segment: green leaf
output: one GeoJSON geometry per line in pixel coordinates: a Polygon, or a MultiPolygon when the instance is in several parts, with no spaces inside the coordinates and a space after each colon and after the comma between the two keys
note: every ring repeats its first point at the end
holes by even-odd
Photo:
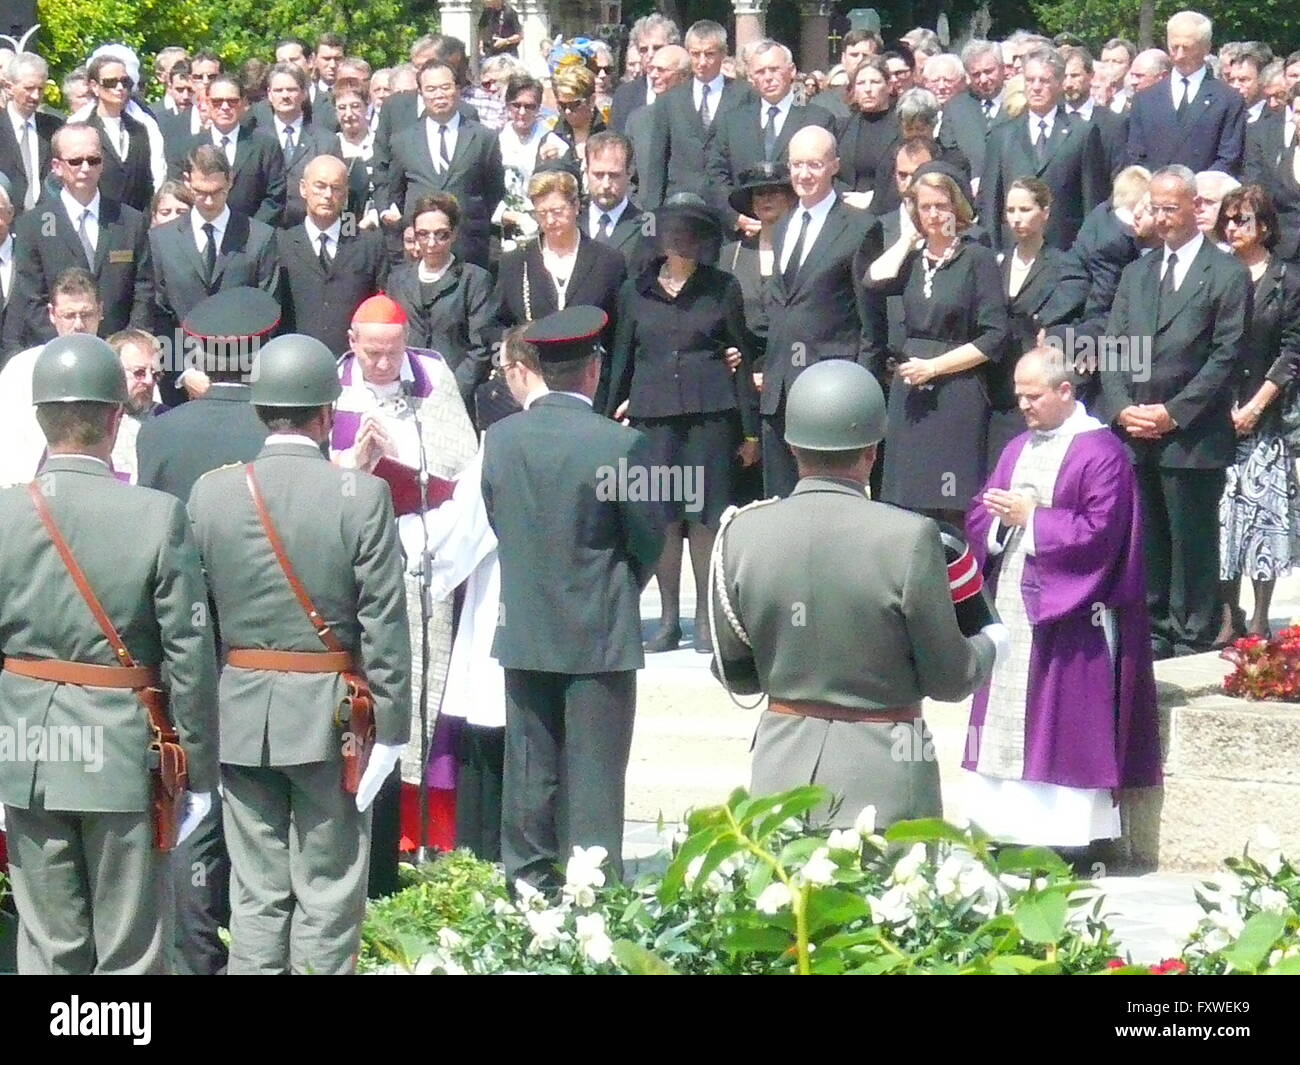
{"type": "Polygon", "coordinates": [[[779,928],[767,926],[740,927],[728,935],[724,941],[725,947],[734,954],[756,953],[763,954],[781,954],[793,949],[795,941],[790,933],[779,928]]]}
{"type": "Polygon", "coordinates": [[[899,844],[929,843],[944,840],[964,844],[968,841],[964,832],[949,823],[937,817],[896,822],[883,834],[887,842],[899,844]]]}
{"type": "Polygon", "coordinates": [[[1022,936],[1030,942],[1042,944],[1055,944],[1064,932],[1068,909],[1068,904],[1065,895],[1058,893],[1026,895],[1017,903],[1014,912],[1015,925],[1022,936]]]}
{"type": "Polygon", "coordinates": [[[676,971],[668,963],[653,952],[630,940],[621,939],[613,942],[612,953],[614,958],[624,970],[633,975],[677,975],[676,971]]]}
{"type": "Polygon", "coordinates": [[[1300,956],[1292,956],[1281,961],[1275,966],[1265,971],[1265,975],[1300,975],[1300,956]]]}
{"type": "Polygon", "coordinates": [[[754,867],[747,881],[746,890],[752,900],[756,900],[771,882],[774,874],[772,867],[767,862],[758,862],[754,867]]]}
{"type": "Polygon", "coordinates": [[[760,822],[753,833],[753,838],[760,842],[791,818],[801,818],[814,808],[829,801],[830,793],[822,788],[810,785],[796,788],[774,797],[778,800],[779,810],[774,806],[773,811],[760,822]]]}
{"type": "Polygon", "coordinates": [[[800,837],[789,842],[783,849],[778,858],[779,863],[788,870],[797,864],[801,864],[809,858],[817,850],[825,846],[825,841],[817,837],[800,837]]]}
{"type": "Polygon", "coordinates": [[[996,868],[999,873],[1031,874],[1045,872],[1067,878],[1071,877],[1071,868],[1056,853],[1045,847],[1026,847],[1024,848],[1006,848],[999,852],[996,859],[996,868]]]}
{"type": "Polygon", "coordinates": [[[684,885],[687,871],[692,861],[697,857],[705,853],[718,839],[731,831],[728,825],[722,823],[694,832],[690,835],[666,870],[659,892],[660,899],[666,904],[671,904],[678,898],[684,885]]]}
{"type": "Polygon", "coordinates": [[[833,926],[844,926],[855,920],[869,915],[869,906],[862,897],[846,891],[823,887],[812,889],[809,894],[807,913],[810,935],[815,935],[833,926]]]}
{"type": "Polygon", "coordinates": [[[1255,972],[1266,959],[1274,944],[1285,929],[1286,919],[1284,915],[1268,911],[1257,913],[1246,922],[1242,932],[1235,943],[1222,951],[1221,955],[1239,971],[1249,973],[1255,972]]]}

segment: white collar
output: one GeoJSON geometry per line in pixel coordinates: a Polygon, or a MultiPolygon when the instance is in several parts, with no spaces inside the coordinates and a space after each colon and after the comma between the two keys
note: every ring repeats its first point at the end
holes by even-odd
{"type": "MultiPolygon", "coordinates": [[[[1095,102],[1089,95],[1082,104],[1075,108],[1073,112],[1086,121],[1090,121],[1093,115],[1095,108],[1095,102]]],[[[1072,105],[1066,104],[1067,112],[1072,105]]]]}
{"type": "Polygon", "coordinates": [[[1182,245],[1175,248],[1169,248],[1166,244],[1162,249],[1162,265],[1166,262],[1171,254],[1178,254],[1179,264],[1185,267],[1191,263],[1199,252],[1205,236],[1198,230],[1196,234],[1182,245]]]}
{"type": "Polygon", "coordinates": [[[218,237],[223,234],[229,223],[231,216],[231,211],[228,204],[218,216],[209,223],[203,218],[197,209],[192,209],[186,214],[191,222],[193,232],[197,243],[199,235],[203,233],[203,225],[211,224],[218,237]]]}
{"type": "Polygon", "coordinates": [[[813,221],[823,221],[833,206],[836,200],[835,188],[831,188],[821,200],[814,204],[806,207],[801,204],[797,203],[791,214],[792,218],[805,211],[811,215],[813,221]]]}
{"type": "Polygon", "coordinates": [[[1033,430],[1036,437],[1040,439],[1064,436],[1071,437],[1089,431],[1102,428],[1102,423],[1088,413],[1082,401],[1076,401],[1074,410],[1061,425],[1051,430],[1033,430]]]}
{"type": "Polygon", "coordinates": [[[294,130],[295,138],[299,138],[303,132],[303,128],[305,124],[304,117],[301,112],[298,118],[292,124],[283,122],[278,115],[273,115],[274,126],[277,132],[277,140],[283,143],[285,131],[291,126],[294,130]]]}
{"type": "Polygon", "coordinates": [[[708,82],[702,82],[697,79],[693,78],[693,96],[698,97],[703,86],[707,85],[709,91],[710,99],[716,99],[725,86],[725,77],[720,71],[717,76],[708,82]]]}
{"type": "Polygon", "coordinates": [[[792,88],[782,99],[774,104],[772,104],[760,98],[761,115],[765,120],[772,106],[778,108],[779,115],[775,117],[779,119],[787,115],[793,105],[794,99],[794,93],[792,88]]]}
{"type": "Polygon", "coordinates": [[[305,434],[287,431],[271,433],[265,438],[264,445],[295,444],[300,445],[304,444],[318,449],[320,445],[305,434]]]}
{"type": "Polygon", "coordinates": [[[1252,123],[1260,118],[1267,101],[1266,99],[1262,98],[1247,109],[1248,121],[1252,123]]]}
{"type": "Polygon", "coordinates": [[[569,396],[581,400],[590,407],[594,407],[592,398],[582,393],[567,391],[557,391],[553,394],[569,396]]]}
{"type": "Polygon", "coordinates": [[[431,130],[440,125],[444,125],[449,133],[458,131],[460,122],[460,115],[459,111],[455,111],[451,117],[444,123],[439,123],[427,110],[422,117],[429,122],[431,130]]]}
{"type": "Polygon", "coordinates": [[[214,123],[209,126],[209,132],[211,137],[211,141],[214,146],[221,147],[221,138],[228,137],[233,145],[237,146],[239,137],[240,125],[236,124],[234,128],[228,133],[221,133],[214,123]]]}
{"type": "Polygon", "coordinates": [[[1195,99],[1206,73],[1206,68],[1203,66],[1190,75],[1183,75],[1175,69],[1171,69],[1169,79],[1170,89],[1175,106],[1181,98],[1184,90],[1182,83],[1185,77],[1188,83],[1187,88],[1189,94],[1189,103],[1195,99]]]}
{"type": "Polygon", "coordinates": [[[625,196],[616,206],[608,210],[601,209],[594,201],[590,201],[590,219],[594,230],[602,215],[609,215],[611,227],[616,226],[622,214],[629,207],[629,199],[625,196]]]}
{"type": "Polygon", "coordinates": [[[11,231],[0,245],[0,263],[12,261],[13,253],[14,238],[11,231]]]}
{"type": "Polygon", "coordinates": [[[35,116],[30,119],[24,118],[18,111],[12,101],[5,106],[16,134],[20,135],[23,128],[29,124],[34,126],[35,116]]]}
{"type": "Polygon", "coordinates": [[[422,283],[434,283],[446,275],[456,261],[455,256],[453,255],[448,258],[446,263],[431,276],[424,265],[422,260],[417,260],[416,264],[417,270],[417,278],[422,283]]]}
{"type": "Polygon", "coordinates": [[[526,411],[531,407],[536,400],[545,395],[549,394],[550,390],[544,383],[539,385],[525,397],[521,405],[522,409],[526,411]]]}
{"type": "Polygon", "coordinates": [[[341,218],[337,219],[327,228],[322,231],[308,215],[304,220],[304,227],[308,235],[312,248],[318,248],[320,237],[323,233],[328,236],[332,246],[337,248],[340,242],[341,232],[341,218]]]}
{"type": "Polygon", "coordinates": [[[101,206],[101,196],[98,190],[88,205],[81,205],[64,187],[59,194],[64,207],[74,224],[79,222],[81,216],[87,209],[97,223],[101,206]]]}

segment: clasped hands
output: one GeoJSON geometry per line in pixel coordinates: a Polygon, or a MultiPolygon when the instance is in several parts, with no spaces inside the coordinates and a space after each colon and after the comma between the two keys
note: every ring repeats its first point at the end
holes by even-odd
{"type": "Polygon", "coordinates": [[[981,497],[985,507],[1007,527],[1024,527],[1028,525],[1037,504],[1033,499],[1022,493],[998,489],[990,489],[981,497]]]}
{"type": "Polygon", "coordinates": [[[396,444],[380,422],[366,415],[362,419],[361,425],[356,438],[354,454],[357,467],[371,472],[382,457],[397,458],[396,444]]]}
{"type": "Polygon", "coordinates": [[[1175,422],[1163,404],[1141,404],[1128,406],[1122,410],[1116,419],[1118,423],[1132,438],[1139,439],[1156,440],[1172,431],[1177,427],[1175,422]]]}

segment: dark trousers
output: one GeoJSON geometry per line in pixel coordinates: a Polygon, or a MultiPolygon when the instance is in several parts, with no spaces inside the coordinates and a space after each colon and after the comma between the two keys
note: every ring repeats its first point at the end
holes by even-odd
{"type": "Polygon", "coordinates": [[[1152,464],[1137,464],[1135,470],[1142,511],[1144,558],[1153,647],[1159,655],[1181,655],[1210,651],[1220,623],[1219,590],[1218,504],[1224,488],[1224,470],[1165,469],[1152,464]]]}
{"type": "Polygon", "coordinates": [[[502,856],[508,884],[520,878],[542,889],[557,889],[563,882],[562,868],[576,846],[604,846],[613,877],[621,877],[625,780],[635,713],[636,671],[573,675],[506,668],[505,672],[506,712],[502,839],[502,856]]]}
{"type": "Polygon", "coordinates": [[[213,807],[189,838],[176,849],[172,861],[172,872],[175,891],[176,907],[174,968],[177,975],[215,975],[224,973],[227,967],[228,951],[217,930],[230,927],[229,879],[230,865],[223,834],[222,807],[219,798],[214,797],[213,807]]]}
{"type": "Polygon", "coordinates": [[[791,494],[799,479],[798,471],[793,455],[784,439],[785,425],[785,404],[783,399],[776,413],[762,416],[760,435],[765,497],[779,496],[785,497],[791,494]]]}
{"type": "Polygon", "coordinates": [[[505,745],[505,729],[474,725],[466,723],[458,738],[456,806],[456,846],[468,849],[482,860],[495,862],[501,860],[502,803],[505,745]]]}
{"type": "Polygon", "coordinates": [[[396,893],[400,888],[399,868],[401,829],[401,768],[399,764],[381,787],[373,803],[367,893],[367,898],[381,898],[396,893]]]}

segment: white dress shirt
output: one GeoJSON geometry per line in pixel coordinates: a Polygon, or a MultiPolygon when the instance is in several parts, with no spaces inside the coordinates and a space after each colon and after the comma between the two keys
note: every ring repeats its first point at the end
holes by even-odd
{"type": "Polygon", "coordinates": [[[1160,273],[1160,280],[1163,287],[1165,273],[1168,267],[1168,260],[1171,253],[1177,255],[1174,277],[1174,290],[1181,288],[1191,264],[1199,252],[1204,239],[1203,235],[1198,230],[1197,234],[1180,247],[1172,248],[1166,245],[1162,251],[1162,261],[1160,273]]]}
{"type": "MultiPolygon", "coordinates": [[[[203,229],[207,223],[196,208],[188,212],[197,248],[201,254],[206,251],[207,237],[203,229]]],[[[224,242],[224,234],[228,226],[231,216],[231,212],[228,206],[222,209],[221,214],[210,223],[214,228],[217,252],[219,254],[224,242]]]]}
{"type": "Polygon", "coordinates": [[[447,130],[445,138],[447,153],[447,161],[444,165],[441,156],[439,123],[429,115],[425,114],[425,124],[427,143],[435,171],[441,172],[449,166],[455,155],[460,119],[459,112],[455,112],[444,124],[447,130]]]}
{"type": "Polygon", "coordinates": [[[774,105],[760,99],[760,127],[765,131],[768,125],[770,108],[775,105],[778,109],[778,114],[770,117],[775,123],[775,134],[779,137],[794,101],[794,95],[792,91],[774,105]]]}
{"type": "Polygon", "coordinates": [[[571,281],[576,262],[576,258],[581,242],[581,238],[571,253],[560,255],[543,244],[542,255],[544,266],[553,280],[557,301],[557,310],[566,308],[568,286],[571,281]]]}
{"type": "Polygon", "coordinates": [[[781,251],[780,266],[782,273],[786,270],[800,231],[805,211],[811,216],[803,245],[799,267],[805,262],[836,200],[836,195],[833,188],[817,203],[807,207],[797,203],[790,215],[781,251]]]}
{"type": "Polygon", "coordinates": [[[120,159],[125,160],[129,151],[130,138],[124,127],[121,117],[113,118],[100,111],[99,117],[103,125],[106,139],[110,142],[111,148],[120,159]]]}
{"type": "Polygon", "coordinates": [[[1119,89],[1115,93],[1109,106],[1110,110],[1115,113],[1120,114],[1125,113],[1129,100],[1130,95],[1127,89],[1119,89]]]}
{"type": "Polygon", "coordinates": [[[1184,76],[1175,69],[1171,70],[1169,80],[1172,101],[1175,111],[1183,98],[1184,88],[1184,77],[1186,77],[1187,101],[1189,105],[1195,100],[1205,76],[1206,69],[1203,65],[1199,70],[1190,75],[1184,76]]]}
{"type": "Polygon", "coordinates": [[[291,123],[285,123],[277,116],[273,117],[276,139],[282,150],[284,149],[286,130],[292,128],[295,149],[302,143],[304,132],[304,121],[301,113],[298,118],[291,123]]]}
{"type": "Polygon", "coordinates": [[[706,83],[694,78],[692,80],[693,106],[697,114],[699,112],[704,86],[708,85],[708,103],[710,122],[716,115],[718,106],[725,84],[725,79],[720,72],[715,78],[706,83]]]}
{"type": "Polygon", "coordinates": [[[589,222],[588,231],[594,238],[601,230],[600,220],[602,216],[609,215],[609,228],[611,233],[618,223],[622,214],[627,209],[629,202],[625,196],[616,206],[606,211],[601,208],[593,201],[589,204],[589,222]]]}
{"type": "Polygon", "coordinates": [[[1091,121],[1093,116],[1095,105],[1095,101],[1090,97],[1077,107],[1066,104],[1067,113],[1077,116],[1084,121],[1091,121]]]}
{"type": "Polygon", "coordinates": [[[1253,124],[1259,120],[1262,115],[1267,101],[1262,98],[1246,110],[1247,124],[1253,124]]]}
{"type": "Polygon", "coordinates": [[[222,147],[222,138],[229,138],[224,150],[229,163],[233,169],[237,148],[240,126],[236,125],[228,134],[221,133],[213,123],[209,130],[213,146],[222,147]]]}
{"type": "Polygon", "coordinates": [[[1057,108],[1053,109],[1040,117],[1027,109],[1027,115],[1030,141],[1036,148],[1040,134],[1050,139],[1057,114],[1057,108]],[[1040,131],[1040,122],[1045,123],[1045,129],[1040,131]]]}
{"type": "Polygon", "coordinates": [[[101,194],[97,191],[89,205],[83,205],[75,199],[65,189],[60,192],[61,202],[71,221],[75,232],[80,228],[82,215],[89,210],[89,216],[86,220],[86,232],[92,246],[98,249],[99,231],[99,224],[98,220],[101,204],[101,194]]]}
{"type": "Polygon", "coordinates": [[[341,219],[337,219],[327,230],[320,230],[308,215],[304,220],[304,227],[309,239],[310,245],[315,253],[319,253],[321,235],[326,235],[326,254],[332,259],[337,255],[342,226],[341,219]]]}
{"type": "Polygon", "coordinates": [[[0,290],[7,305],[11,293],[14,265],[13,256],[14,237],[10,233],[0,245],[0,290]]]}

